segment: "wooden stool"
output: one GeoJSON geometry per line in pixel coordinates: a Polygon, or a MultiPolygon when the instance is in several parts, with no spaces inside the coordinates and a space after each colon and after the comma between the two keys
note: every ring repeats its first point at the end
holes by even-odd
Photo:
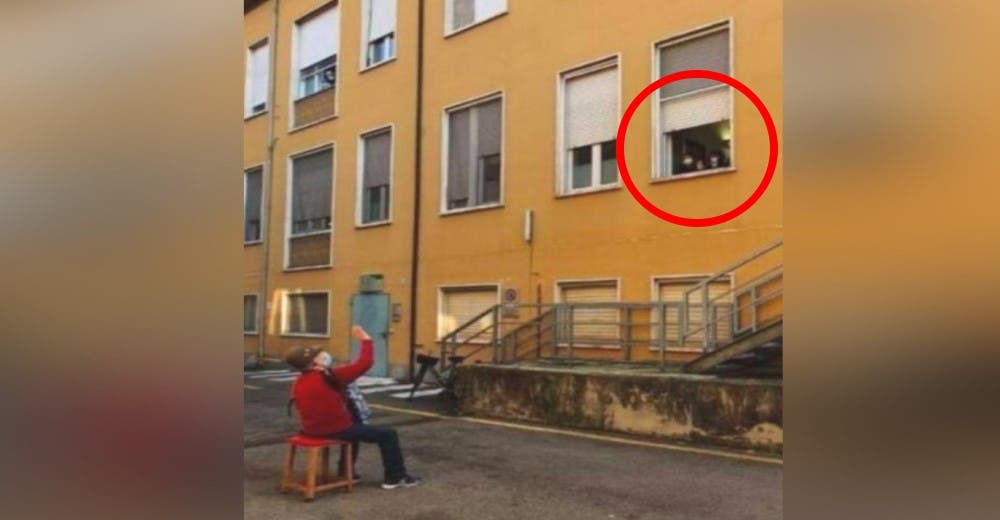
{"type": "Polygon", "coordinates": [[[280,489],[282,493],[293,490],[302,495],[307,502],[313,500],[317,491],[322,491],[342,487],[346,487],[349,492],[353,486],[353,468],[352,447],[351,443],[334,439],[317,438],[300,435],[295,435],[286,440],[288,447],[280,489]],[[341,446],[345,449],[343,454],[346,477],[342,478],[333,478],[330,473],[330,449],[334,446],[341,446]],[[297,448],[304,448],[307,453],[307,464],[305,478],[303,482],[296,481],[294,475],[294,465],[297,448]]]}

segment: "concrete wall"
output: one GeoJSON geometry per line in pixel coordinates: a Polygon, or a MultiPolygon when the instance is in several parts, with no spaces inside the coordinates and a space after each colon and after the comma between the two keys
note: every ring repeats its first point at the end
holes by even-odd
{"type": "Polygon", "coordinates": [[[553,369],[519,368],[485,365],[469,365],[460,368],[457,391],[462,412],[475,415],[542,423],[557,426],[647,435],[691,442],[781,452],[783,443],[782,414],[782,385],[780,381],[760,380],[726,380],[713,377],[676,374],[584,373],[553,369]]]}

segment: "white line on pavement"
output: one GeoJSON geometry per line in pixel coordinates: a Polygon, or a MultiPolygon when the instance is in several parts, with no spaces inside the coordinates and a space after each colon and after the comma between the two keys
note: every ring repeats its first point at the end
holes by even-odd
{"type": "MultiPolygon", "coordinates": [[[[414,397],[419,397],[435,395],[440,394],[443,390],[443,388],[433,388],[435,389],[420,390],[414,393],[414,397]]],[[[390,394],[391,397],[398,398],[408,398],[410,394],[409,392],[402,392],[400,393],[390,394]]]]}
{"type": "Polygon", "coordinates": [[[412,388],[412,384],[399,384],[397,385],[392,385],[373,388],[366,388],[362,389],[362,394],[369,394],[382,392],[395,391],[412,388]]]}
{"type": "Polygon", "coordinates": [[[361,387],[381,385],[392,385],[398,382],[394,379],[390,378],[378,377],[362,376],[355,382],[361,387]]]}
{"type": "Polygon", "coordinates": [[[289,370],[283,370],[281,371],[277,371],[266,373],[259,373],[254,375],[244,376],[250,379],[258,379],[279,376],[287,374],[293,374],[293,371],[289,370]]]}

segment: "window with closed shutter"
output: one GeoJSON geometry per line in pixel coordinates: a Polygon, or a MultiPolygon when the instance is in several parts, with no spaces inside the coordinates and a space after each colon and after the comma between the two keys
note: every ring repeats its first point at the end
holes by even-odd
{"type": "Polygon", "coordinates": [[[244,243],[253,243],[261,240],[261,210],[262,188],[262,171],[260,168],[244,172],[244,243]]]}
{"type": "Polygon", "coordinates": [[[328,295],[324,293],[299,293],[295,294],[287,294],[285,303],[284,332],[288,334],[307,334],[324,335],[328,334],[328,295]]]}
{"type": "Polygon", "coordinates": [[[562,130],[564,173],[563,191],[573,191],[617,183],[618,175],[614,144],[619,120],[618,77],[617,59],[611,59],[563,74],[563,113],[562,130]]]}
{"type": "Polygon", "coordinates": [[[247,116],[259,113],[265,110],[269,75],[269,49],[268,42],[266,41],[250,49],[248,57],[246,76],[245,112],[247,116]]]}
{"type": "Polygon", "coordinates": [[[445,211],[495,204],[500,202],[502,158],[502,99],[494,98],[474,105],[449,111],[448,116],[448,148],[447,173],[445,177],[445,211]]]}
{"type": "MultiPolygon", "coordinates": [[[[712,281],[708,286],[710,321],[709,326],[714,329],[714,339],[719,344],[729,342],[732,336],[732,315],[733,309],[730,280],[712,281]]],[[[688,337],[683,348],[702,348],[706,330],[703,304],[701,291],[694,291],[688,297],[688,337]]],[[[699,283],[698,279],[685,278],[678,280],[662,280],[658,282],[659,301],[677,303],[682,303],[684,292],[699,283]]],[[[669,308],[666,318],[666,328],[667,347],[672,348],[680,347],[680,313],[676,308],[669,308]]]]}
{"type": "Polygon", "coordinates": [[[507,0],[448,0],[448,7],[450,14],[449,20],[450,30],[455,31],[507,11],[507,0]]]}
{"type": "Polygon", "coordinates": [[[295,71],[298,77],[298,98],[305,97],[333,86],[335,79],[336,57],[339,51],[339,32],[340,22],[338,5],[333,5],[296,22],[296,31],[295,50],[296,54],[295,71]]]}
{"type": "MultiPolygon", "coordinates": [[[[442,337],[463,326],[475,317],[498,303],[498,288],[494,286],[479,286],[481,287],[446,288],[441,291],[440,313],[438,317],[438,338],[442,337]]],[[[471,338],[475,341],[486,341],[490,340],[486,333],[478,334],[486,329],[491,324],[491,317],[487,315],[458,334],[459,341],[464,341],[471,338]]]]}
{"type": "MultiPolygon", "coordinates": [[[[716,81],[704,79],[687,79],[668,84],[659,90],[659,124],[661,135],[659,142],[661,161],[659,177],[713,170],[731,166],[732,152],[732,131],[731,126],[732,94],[729,86],[716,81]]],[[[658,48],[659,72],[661,76],[689,69],[698,69],[730,74],[730,31],[727,23],[713,27],[667,41],[658,48]]]]}
{"type": "Polygon", "coordinates": [[[244,295],[244,316],[243,333],[255,333],[257,330],[257,295],[244,295]]]}
{"type": "Polygon", "coordinates": [[[360,186],[361,192],[361,223],[366,224],[388,220],[391,186],[390,170],[391,150],[391,131],[387,129],[362,137],[363,151],[362,156],[362,177],[360,186]]]}
{"type": "Polygon", "coordinates": [[[289,201],[289,238],[288,267],[299,268],[313,266],[324,266],[330,264],[330,238],[332,207],[332,182],[333,152],[331,148],[299,157],[292,160],[291,183],[289,201]]]}
{"type": "MultiPolygon", "coordinates": [[[[574,306],[571,312],[567,309],[563,309],[563,314],[560,318],[563,328],[563,342],[569,342],[569,315],[572,314],[572,337],[574,345],[617,346],[620,335],[620,311],[612,305],[601,307],[574,306]]],[[[560,283],[560,302],[568,304],[613,304],[618,302],[618,291],[617,282],[560,283]]]]}
{"type": "Polygon", "coordinates": [[[395,56],[396,0],[364,0],[364,14],[365,26],[363,27],[365,40],[363,44],[365,51],[365,66],[371,66],[391,58],[395,56]]]}

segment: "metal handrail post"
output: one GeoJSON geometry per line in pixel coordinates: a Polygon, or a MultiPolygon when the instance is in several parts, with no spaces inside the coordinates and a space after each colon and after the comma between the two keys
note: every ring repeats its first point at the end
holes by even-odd
{"type": "Polygon", "coordinates": [[[491,342],[494,352],[494,363],[499,363],[500,356],[498,340],[499,326],[498,320],[499,312],[499,305],[494,305],[492,312],[492,338],[491,342]]]}
{"type": "Polygon", "coordinates": [[[659,306],[659,317],[660,317],[658,326],[659,328],[658,335],[660,362],[660,369],[661,371],[665,369],[665,359],[667,339],[666,336],[666,321],[667,319],[666,304],[661,303],[659,306]]]}
{"type": "Polygon", "coordinates": [[[704,329],[703,334],[703,351],[708,352],[710,347],[709,340],[708,324],[710,308],[710,303],[708,299],[709,293],[707,284],[701,286],[702,298],[702,328],[704,329]]]}
{"type": "Polygon", "coordinates": [[[574,328],[574,312],[573,305],[569,303],[568,308],[568,337],[569,335],[568,343],[568,347],[567,354],[569,359],[572,359],[573,354],[574,338],[575,333],[574,328]]]}

